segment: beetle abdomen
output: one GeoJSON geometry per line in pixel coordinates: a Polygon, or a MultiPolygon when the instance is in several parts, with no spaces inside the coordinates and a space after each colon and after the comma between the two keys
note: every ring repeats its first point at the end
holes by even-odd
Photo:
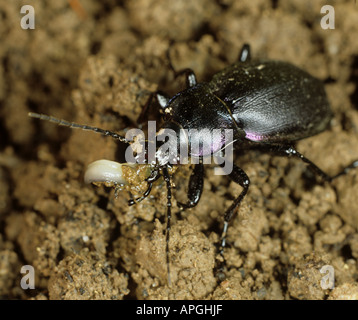
{"type": "Polygon", "coordinates": [[[306,72],[288,63],[277,61],[251,61],[253,62],[237,63],[227,68],[215,75],[210,83],[212,91],[228,105],[236,122],[245,131],[247,140],[262,142],[272,142],[293,141],[317,134],[327,127],[331,118],[331,112],[324,88],[323,83],[306,72]]]}

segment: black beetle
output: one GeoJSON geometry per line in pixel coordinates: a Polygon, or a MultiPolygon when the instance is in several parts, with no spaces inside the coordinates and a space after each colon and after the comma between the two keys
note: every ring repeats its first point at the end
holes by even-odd
{"type": "MultiPolygon", "coordinates": [[[[358,166],[358,159],[335,176],[329,176],[295,149],[293,145],[295,141],[317,134],[327,128],[332,116],[323,83],[306,72],[288,63],[268,60],[250,60],[250,46],[245,44],[240,53],[238,62],[215,74],[209,83],[197,83],[194,72],[188,68],[176,74],[186,74],[188,88],[169,99],[166,94],[158,91],[151,95],[142,113],[140,119],[146,113],[154,96],[156,98],[165,116],[165,122],[161,129],[172,129],[178,137],[178,141],[183,141],[181,129],[194,129],[199,130],[229,129],[233,131],[234,147],[251,146],[262,146],[273,152],[287,156],[294,156],[307,163],[309,167],[325,181],[330,181],[358,166]]],[[[130,205],[140,201],[149,195],[153,184],[160,176],[164,177],[167,189],[167,238],[166,251],[169,283],[169,235],[171,215],[171,179],[168,169],[173,160],[180,164],[177,154],[173,155],[166,152],[156,152],[155,162],[151,164],[151,175],[147,178],[148,188],[141,198],[129,201],[130,205]]],[[[203,159],[223,149],[227,141],[222,135],[210,144],[208,149],[201,143],[197,156],[199,161],[195,166],[189,181],[187,204],[179,203],[182,208],[192,208],[199,202],[203,187],[204,172],[203,159]]],[[[248,192],[250,181],[245,172],[234,164],[232,170],[228,175],[231,180],[240,185],[243,189],[224,214],[224,224],[219,252],[223,254],[228,226],[238,206],[248,192]]],[[[61,125],[93,131],[109,136],[131,145],[129,140],[113,132],[89,126],[72,123],[49,116],[32,113],[29,116],[54,122],[61,125]]],[[[189,145],[193,143],[192,138],[187,136],[186,141],[189,145]]],[[[179,143],[173,147],[179,152],[179,143]]]]}

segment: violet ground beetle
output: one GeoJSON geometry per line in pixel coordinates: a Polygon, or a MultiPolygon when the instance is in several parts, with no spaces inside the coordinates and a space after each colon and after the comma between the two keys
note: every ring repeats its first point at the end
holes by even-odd
{"type": "MultiPolygon", "coordinates": [[[[209,83],[197,83],[194,72],[190,69],[185,69],[174,74],[186,74],[187,89],[170,98],[165,94],[159,91],[152,93],[139,118],[145,115],[152,100],[156,98],[165,116],[165,122],[161,129],[173,129],[180,141],[181,129],[189,130],[194,128],[198,130],[231,129],[234,133],[234,146],[238,148],[245,146],[259,146],[278,154],[295,157],[305,162],[319,176],[325,181],[330,181],[354,168],[358,167],[358,159],[339,173],[331,177],[295,149],[293,145],[295,141],[317,134],[327,128],[332,116],[323,83],[297,67],[285,62],[265,60],[251,60],[249,45],[245,44],[240,53],[238,62],[214,75],[209,83]]],[[[129,201],[129,206],[144,199],[150,194],[153,184],[159,177],[163,176],[166,184],[167,192],[167,205],[166,252],[168,279],[170,285],[169,252],[169,236],[171,217],[172,198],[171,179],[168,169],[171,165],[168,160],[174,155],[157,152],[155,162],[151,167],[151,172],[147,180],[148,188],[141,198],[129,201]]],[[[226,140],[222,136],[216,141],[212,141],[208,149],[201,143],[198,156],[200,160],[194,167],[188,186],[188,200],[186,204],[178,203],[183,209],[195,207],[198,203],[203,189],[204,174],[203,157],[212,155],[225,147],[226,140]]],[[[228,225],[248,191],[250,183],[249,178],[243,170],[234,164],[232,170],[228,175],[231,180],[240,185],[243,189],[224,214],[224,223],[219,251],[221,257],[225,248],[228,225]]],[[[57,123],[68,127],[94,131],[129,144],[132,143],[116,133],[94,127],[69,122],[45,115],[30,113],[29,116],[57,123]]],[[[222,267],[220,269],[219,280],[223,279],[222,267]]],[[[192,143],[189,136],[186,143],[192,143]]]]}

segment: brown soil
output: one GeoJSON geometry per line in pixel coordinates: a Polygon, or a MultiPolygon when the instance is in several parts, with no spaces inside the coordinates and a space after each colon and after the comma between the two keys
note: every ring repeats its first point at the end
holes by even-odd
{"type": "MultiPolygon", "coordinates": [[[[335,10],[335,30],[323,30],[320,25],[322,1],[216,0],[176,1],[160,0],[122,1],[120,6],[113,0],[99,1],[90,0],[73,2],[34,2],[36,30],[20,29],[20,9],[27,1],[4,1],[0,8],[0,136],[0,297],[20,299],[332,299],[358,299],[358,174],[355,170],[331,183],[317,184],[305,165],[298,160],[276,157],[253,150],[237,153],[234,160],[251,178],[251,188],[229,230],[225,255],[226,279],[218,285],[215,277],[216,249],[223,223],[223,214],[241,188],[224,177],[213,175],[214,166],[207,165],[204,191],[199,205],[173,218],[170,241],[171,287],[167,282],[165,247],[166,188],[162,179],[157,182],[149,198],[134,206],[128,207],[129,192],[123,190],[116,199],[112,188],[84,185],[83,175],[88,164],[97,159],[117,160],[124,148],[113,140],[93,133],[65,128],[28,118],[29,111],[42,113],[119,132],[136,126],[136,121],[151,92],[159,89],[174,94],[183,88],[183,78],[175,79],[168,63],[167,52],[175,69],[192,68],[200,81],[209,80],[213,74],[236,60],[243,42],[250,42],[253,57],[284,60],[293,63],[325,81],[334,116],[330,130],[297,143],[298,150],[327,172],[333,174],[358,157],[358,40],[357,7],[353,0],[329,1],[335,10]],[[20,286],[22,265],[32,265],[35,271],[35,289],[23,290],[20,286]],[[325,265],[333,266],[335,273],[335,289],[322,289],[320,268],[325,265]]],[[[176,201],[183,201],[190,171],[183,165],[174,174],[173,212],[178,212],[176,201]]],[[[153,106],[149,119],[156,119],[158,114],[153,106]]]]}

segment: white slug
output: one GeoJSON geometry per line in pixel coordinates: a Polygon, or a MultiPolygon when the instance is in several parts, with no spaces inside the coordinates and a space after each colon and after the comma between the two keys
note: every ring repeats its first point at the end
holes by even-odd
{"type": "Polygon", "coordinates": [[[104,183],[108,186],[123,185],[127,184],[127,181],[123,178],[122,166],[127,164],[123,164],[113,161],[103,159],[99,160],[93,162],[89,164],[85,173],[84,178],[85,183],[89,184],[90,183],[104,183]]]}

